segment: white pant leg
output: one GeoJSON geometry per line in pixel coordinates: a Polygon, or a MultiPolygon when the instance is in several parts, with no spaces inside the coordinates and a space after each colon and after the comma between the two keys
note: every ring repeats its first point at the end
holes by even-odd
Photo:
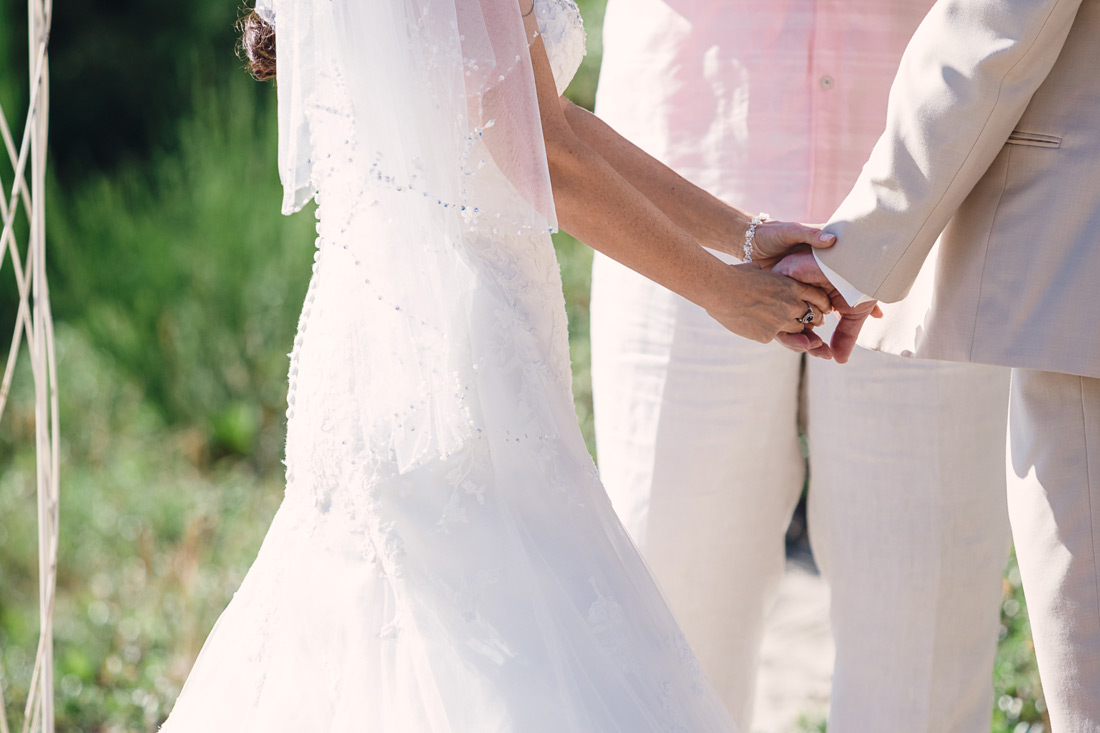
{"type": "Polygon", "coordinates": [[[915,360],[858,349],[846,366],[811,358],[807,369],[806,406],[810,461],[809,529],[814,552],[832,588],[831,619],[837,648],[829,724],[830,733],[987,732],[991,724],[993,662],[999,629],[1002,576],[1010,545],[1002,465],[1006,433],[1009,370],[1003,368],[915,360]]]}
{"type": "Polygon", "coordinates": [[[743,730],[749,729],[763,619],[784,569],[784,533],[805,477],[796,421],[801,358],[781,348],[753,343],[726,332],[699,308],[599,254],[594,265],[592,307],[592,375],[598,455],[602,478],[618,513],[655,574],[703,667],[743,730]]]}
{"type": "Polygon", "coordinates": [[[1013,370],[1010,424],[1009,509],[1042,683],[1054,733],[1095,733],[1100,730],[1100,379],[1020,369],[1013,370]]]}

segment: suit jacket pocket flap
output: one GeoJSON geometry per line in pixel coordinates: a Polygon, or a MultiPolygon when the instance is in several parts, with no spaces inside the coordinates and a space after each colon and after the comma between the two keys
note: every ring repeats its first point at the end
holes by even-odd
{"type": "Polygon", "coordinates": [[[1007,139],[1006,144],[1012,144],[1038,147],[1055,148],[1059,148],[1062,140],[1060,137],[1017,130],[1011,133],[1007,139]]]}

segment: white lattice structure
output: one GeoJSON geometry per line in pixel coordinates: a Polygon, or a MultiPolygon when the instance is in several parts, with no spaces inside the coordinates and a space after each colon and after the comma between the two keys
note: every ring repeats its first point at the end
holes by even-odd
{"type": "MultiPolygon", "coordinates": [[[[48,125],[48,41],[52,9],[52,0],[28,0],[29,34],[29,103],[18,147],[4,112],[0,107],[0,135],[14,174],[11,181],[0,180],[0,220],[4,223],[0,239],[0,276],[6,276],[9,262],[17,284],[20,301],[12,340],[0,388],[0,420],[7,402],[16,363],[25,340],[34,383],[39,548],[40,636],[23,716],[22,733],[54,731],[52,620],[56,583],[59,507],[59,441],[57,383],[51,316],[45,264],[45,177],[48,125]],[[23,258],[15,227],[18,217],[25,217],[30,226],[23,258]]],[[[0,733],[9,733],[2,686],[0,689],[0,733]]],[[[6,679],[0,669],[0,686],[6,679]]]]}

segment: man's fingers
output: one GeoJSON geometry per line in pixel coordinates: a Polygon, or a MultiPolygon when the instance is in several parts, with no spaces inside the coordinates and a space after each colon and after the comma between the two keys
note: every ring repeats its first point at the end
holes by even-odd
{"type": "Polygon", "coordinates": [[[884,313],[880,306],[876,303],[870,315],[875,318],[882,318],[884,315],[884,313]]]}
{"type": "Polygon", "coordinates": [[[839,363],[846,363],[851,353],[854,349],[862,326],[869,314],[855,316],[842,316],[836,327],[830,344],[834,359],[839,363]]]}

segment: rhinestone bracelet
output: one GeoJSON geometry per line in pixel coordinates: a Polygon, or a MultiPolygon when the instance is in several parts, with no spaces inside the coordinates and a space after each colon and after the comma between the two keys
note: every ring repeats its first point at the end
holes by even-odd
{"type": "Polygon", "coordinates": [[[744,236],[743,262],[747,263],[752,262],[753,247],[755,235],[758,226],[765,222],[770,220],[770,215],[766,213],[760,213],[752,219],[751,223],[744,236]]]}

